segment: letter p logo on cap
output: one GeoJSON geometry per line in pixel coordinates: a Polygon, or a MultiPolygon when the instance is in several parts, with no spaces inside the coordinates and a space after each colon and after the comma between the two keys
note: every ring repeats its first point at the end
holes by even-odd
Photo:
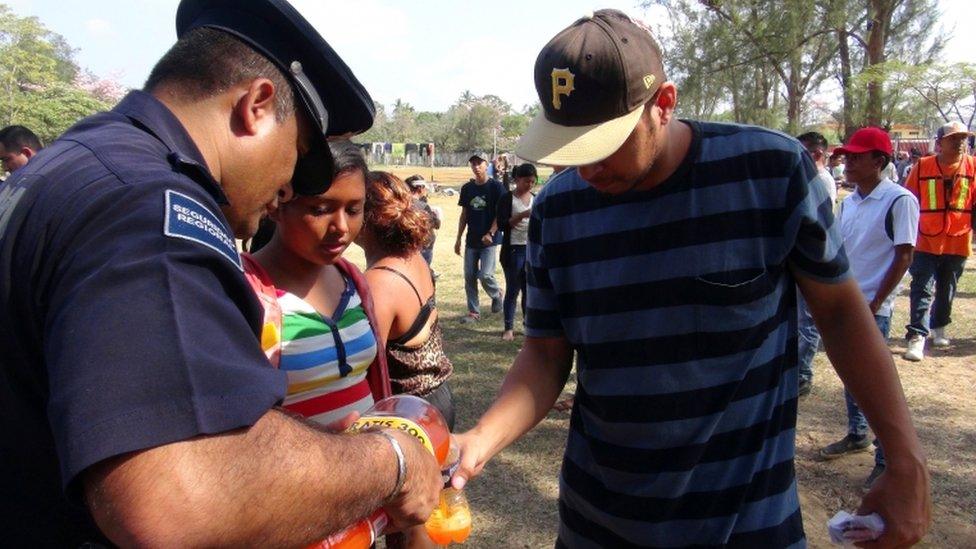
{"type": "Polygon", "coordinates": [[[551,74],[552,78],[552,102],[555,109],[561,109],[561,95],[569,96],[574,89],[574,74],[567,69],[554,69],[551,74]]]}

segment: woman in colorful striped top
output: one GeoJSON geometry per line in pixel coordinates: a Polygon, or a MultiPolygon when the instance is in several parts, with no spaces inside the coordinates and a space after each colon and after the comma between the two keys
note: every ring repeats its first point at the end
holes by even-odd
{"type": "Polygon", "coordinates": [[[272,334],[272,343],[280,342],[279,367],[288,373],[288,392],[283,407],[324,425],[332,424],[354,412],[362,413],[386,391],[372,389],[366,374],[371,367],[383,370],[381,378],[386,379],[383,357],[374,326],[367,314],[370,310],[365,282],[356,268],[340,257],[362,229],[367,166],[358,148],[346,142],[329,144],[336,162],[336,176],[327,192],[316,196],[302,196],[281,204],[270,215],[276,223],[275,233],[269,243],[254,255],[250,270],[261,270],[274,287],[280,312],[280,335],[272,334]]]}

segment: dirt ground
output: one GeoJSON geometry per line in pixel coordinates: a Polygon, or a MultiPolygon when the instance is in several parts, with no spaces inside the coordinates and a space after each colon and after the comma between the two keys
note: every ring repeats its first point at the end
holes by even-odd
{"type": "MultiPolygon", "coordinates": [[[[960,284],[953,311],[952,344],[948,349],[932,351],[922,363],[909,363],[900,358],[908,305],[907,288],[898,298],[892,325],[890,347],[927,454],[932,478],[933,526],[922,547],[976,548],[976,364],[976,261],[970,261],[960,284]]],[[[520,547],[553,547],[557,522],[557,477],[568,425],[568,414],[554,411],[535,429],[496,457],[467,489],[474,517],[474,530],[466,546],[473,548],[520,547]]],[[[463,326],[456,321],[465,310],[460,258],[452,253],[459,211],[454,197],[436,196],[431,201],[444,209],[446,218],[437,239],[434,267],[438,273],[438,300],[447,351],[457,369],[452,384],[458,405],[458,431],[469,428],[490,404],[519,347],[521,335],[513,343],[500,340],[502,325],[500,315],[486,315],[478,324],[463,326]]],[[[842,386],[822,351],[815,361],[815,384],[812,393],[801,401],[797,429],[797,474],[809,547],[829,547],[825,523],[838,509],[855,510],[862,494],[861,485],[874,463],[869,451],[830,462],[817,460],[819,448],[844,436],[846,423],[842,386]]],[[[455,169],[451,179],[462,182],[469,177],[462,169],[455,169]]],[[[350,258],[361,262],[361,251],[354,249],[350,258]]],[[[482,292],[482,308],[487,308],[487,300],[482,292]]],[[[572,380],[566,391],[575,389],[572,380]]]]}

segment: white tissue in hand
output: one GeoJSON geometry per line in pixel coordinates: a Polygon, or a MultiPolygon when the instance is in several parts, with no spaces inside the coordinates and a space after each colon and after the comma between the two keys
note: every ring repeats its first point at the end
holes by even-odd
{"type": "Polygon", "coordinates": [[[839,511],[827,524],[831,541],[836,544],[846,545],[861,542],[874,540],[880,537],[884,531],[884,523],[881,517],[875,513],[864,516],[851,514],[845,511],[839,511]]]}

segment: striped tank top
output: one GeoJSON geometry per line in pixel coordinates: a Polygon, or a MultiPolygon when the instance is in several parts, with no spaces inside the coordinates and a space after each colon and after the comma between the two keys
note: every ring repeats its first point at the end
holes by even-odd
{"type": "Polygon", "coordinates": [[[377,343],[358,294],[353,284],[346,278],[346,286],[336,310],[331,318],[322,315],[303,299],[293,294],[279,290],[278,298],[282,313],[282,343],[280,369],[287,373],[288,389],[283,407],[323,425],[339,419],[351,411],[363,412],[374,403],[366,377],[367,369],[377,355],[377,343]]]}

